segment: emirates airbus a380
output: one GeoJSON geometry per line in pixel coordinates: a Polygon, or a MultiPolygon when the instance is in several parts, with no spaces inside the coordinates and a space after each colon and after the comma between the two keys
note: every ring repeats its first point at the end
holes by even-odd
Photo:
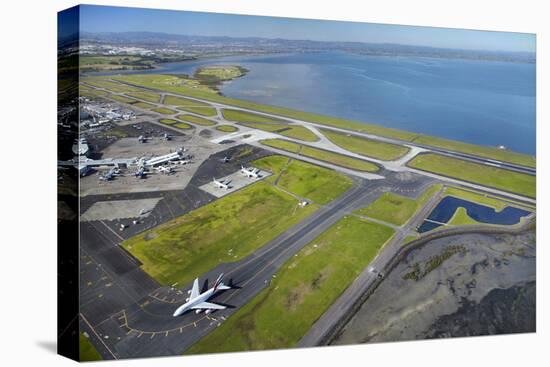
{"type": "Polygon", "coordinates": [[[224,290],[231,289],[231,287],[224,285],[222,281],[223,272],[216,280],[213,287],[201,294],[199,290],[199,283],[198,278],[194,281],[192,289],[190,291],[190,296],[186,299],[186,303],[177,308],[173,314],[174,317],[179,316],[189,310],[194,310],[197,314],[205,310],[205,313],[209,314],[213,310],[218,310],[225,309],[225,306],[207,302],[207,300],[219,291],[224,290]]]}

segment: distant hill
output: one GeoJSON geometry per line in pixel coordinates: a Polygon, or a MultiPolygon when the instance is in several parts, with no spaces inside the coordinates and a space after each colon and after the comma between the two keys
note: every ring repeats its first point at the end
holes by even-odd
{"type": "Polygon", "coordinates": [[[91,33],[87,32],[81,32],[81,39],[84,44],[105,44],[149,47],[182,48],[199,52],[206,50],[211,51],[216,50],[220,51],[235,50],[259,52],[308,52],[333,51],[345,51],[368,55],[409,56],[488,60],[535,63],[536,58],[535,53],[523,52],[488,51],[441,48],[384,43],[340,42],[334,42],[303,40],[276,39],[253,37],[228,37],[172,34],[149,32],[91,33]]]}

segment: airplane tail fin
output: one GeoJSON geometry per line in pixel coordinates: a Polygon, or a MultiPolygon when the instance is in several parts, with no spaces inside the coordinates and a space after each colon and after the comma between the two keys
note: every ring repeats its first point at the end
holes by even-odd
{"type": "Polygon", "coordinates": [[[213,290],[225,289],[227,289],[222,287],[226,287],[222,282],[222,280],[224,275],[225,274],[221,273],[216,280],[213,287],[215,289],[213,290]]]}

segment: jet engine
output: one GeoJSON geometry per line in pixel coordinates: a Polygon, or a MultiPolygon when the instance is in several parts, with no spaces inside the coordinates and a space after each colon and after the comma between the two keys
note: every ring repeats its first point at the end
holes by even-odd
{"type": "Polygon", "coordinates": [[[202,310],[200,309],[198,309],[194,312],[197,314],[201,313],[202,310]]]}

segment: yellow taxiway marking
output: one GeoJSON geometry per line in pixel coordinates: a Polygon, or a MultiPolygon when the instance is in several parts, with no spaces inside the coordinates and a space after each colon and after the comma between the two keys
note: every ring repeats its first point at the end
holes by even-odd
{"type": "Polygon", "coordinates": [[[143,334],[143,332],[140,332],[138,336],[136,337],[140,338],[143,334]]]}

